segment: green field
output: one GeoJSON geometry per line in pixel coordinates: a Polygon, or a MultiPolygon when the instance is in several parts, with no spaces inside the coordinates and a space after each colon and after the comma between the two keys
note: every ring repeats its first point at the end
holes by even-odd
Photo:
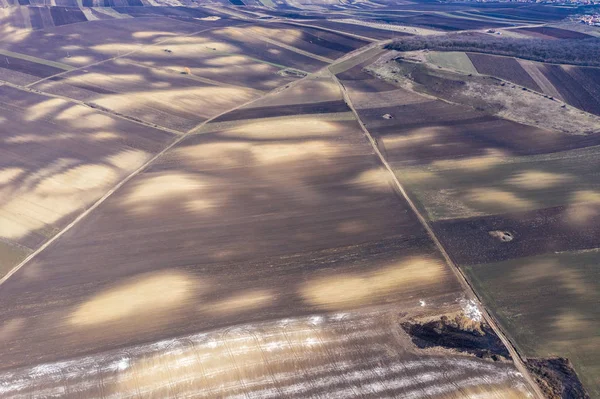
{"type": "Polygon", "coordinates": [[[600,397],[600,290],[600,249],[559,253],[517,259],[496,263],[466,267],[464,269],[478,292],[483,296],[487,306],[501,322],[504,328],[518,345],[525,356],[531,357],[566,356],[572,361],[580,378],[592,397],[600,397]]]}
{"type": "Polygon", "coordinates": [[[463,52],[428,52],[427,57],[428,61],[434,64],[445,68],[454,70],[465,73],[478,73],[467,55],[463,52]]]}
{"type": "Polygon", "coordinates": [[[518,157],[484,156],[453,160],[436,161],[431,164],[417,167],[402,167],[394,170],[432,221],[439,220],[488,215],[545,208],[579,202],[600,202],[600,165],[594,162],[600,152],[600,146],[548,154],[518,157]]]}

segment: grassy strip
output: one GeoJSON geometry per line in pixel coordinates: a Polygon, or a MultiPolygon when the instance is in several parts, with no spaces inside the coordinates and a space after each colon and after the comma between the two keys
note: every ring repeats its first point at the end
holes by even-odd
{"type": "Polygon", "coordinates": [[[24,54],[14,52],[2,49],[0,49],[0,55],[2,55],[20,59],[28,61],[35,63],[41,64],[56,68],[67,71],[70,71],[76,69],[75,67],[65,64],[57,62],[47,60],[24,54]]]}

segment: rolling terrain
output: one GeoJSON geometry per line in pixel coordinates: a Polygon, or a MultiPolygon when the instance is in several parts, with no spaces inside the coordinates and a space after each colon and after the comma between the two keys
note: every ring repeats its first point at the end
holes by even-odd
{"type": "Polygon", "coordinates": [[[535,383],[527,357],[567,356],[593,398],[598,397],[597,331],[595,254],[598,246],[597,139],[595,68],[552,65],[467,52],[420,54],[420,60],[392,59],[384,46],[397,38],[465,30],[502,29],[544,35],[559,40],[586,34],[553,27],[530,27],[565,18],[579,8],[530,5],[452,4],[442,11],[427,3],[365,1],[343,4],[273,1],[213,1],[201,6],[190,1],[102,0],[0,2],[0,125],[0,339],[0,397],[40,397],[196,397],[543,398],[546,387],[535,383]],[[493,101],[473,107],[480,97],[464,90],[467,77],[478,88],[499,90],[493,101]],[[535,106],[557,116],[533,123],[524,119],[535,106]],[[508,89],[533,98],[518,113],[508,89]]]}
{"type": "MultiPolygon", "coordinates": [[[[592,114],[572,110],[586,120],[585,129],[553,122],[551,117],[544,120],[522,118],[519,110],[510,107],[537,107],[546,102],[555,109],[567,112],[563,101],[549,97],[549,86],[540,77],[550,69],[593,79],[593,68],[527,62],[513,58],[467,53],[437,54],[433,56],[384,54],[338,75],[356,106],[357,112],[397,176],[424,215],[454,262],[459,265],[519,348],[528,357],[566,357],[570,359],[591,396],[598,397],[598,316],[595,310],[597,273],[595,268],[598,239],[597,159],[599,130],[592,114]],[[493,92],[517,89],[525,93],[519,102],[506,101],[493,92]],[[472,96],[478,86],[487,87],[488,99],[472,96]],[[537,103],[527,103],[524,97],[539,98],[537,103]],[[488,81],[477,74],[489,76],[496,80],[488,81]]],[[[590,99],[578,108],[592,113],[594,102],[590,99]]],[[[554,91],[566,93],[566,87],[555,82],[554,91]]]]}

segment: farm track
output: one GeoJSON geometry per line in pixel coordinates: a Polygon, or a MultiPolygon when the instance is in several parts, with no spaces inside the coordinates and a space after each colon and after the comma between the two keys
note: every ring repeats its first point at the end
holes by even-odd
{"type": "Polygon", "coordinates": [[[517,368],[527,379],[539,399],[543,399],[544,396],[540,389],[530,375],[520,355],[499,325],[493,317],[482,304],[480,299],[462,271],[452,259],[425,218],[408,195],[406,191],[396,176],[393,170],[379,149],[377,144],[373,137],[362,122],[358,113],[354,107],[351,99],[344,85],[335,75],[333,79],[337,82],[341,89],[345,100],[355,116],[368,139],[374,151],[391,176],[396,186],[429,235],[465,290],[472,299],[476,299],[478,308],[482,311],[486,321],[497,334],[509,351],[517,368]]]}

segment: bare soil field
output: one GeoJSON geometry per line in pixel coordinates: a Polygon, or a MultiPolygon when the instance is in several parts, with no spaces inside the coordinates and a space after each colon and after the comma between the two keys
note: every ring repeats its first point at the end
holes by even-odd
{"type": "MultiPolygon", "coordinates": [[[[333,31],[353,34],[368,38],[372,38],[374,40],[383,40],[402,35],[402,33],[398,32],[353,24],[344,23],[333,20],[329,20],[325,21],[308,21],[304,24],[329,29],[333,31]]],[[[410,35],[407,32],[406,35],[410,35]]]]}
{"type": "Polygon", "coordinates": [[[71,220],[74,215],[89,206],[125,176],[141,165],[163,146],[174,138],[170,134],[102,114],[90,109],[61,100],[11,88],[5,85],[0,87],[1,96],[0,109],[2,128],[0,148],[0,231],[2,268],[2,276],[27,254],[43,243],[71,220]]]}
{"type": "Polygon", "coordinates": [[[127,24],[114,22],[118,20],[91,21],[84,24],[72,24],[39,31],[28,32],[18,35],[10,35],[0,42],[0,48],[9,50],[14,47],[18,52],[43,59],[60,62],[78,67],[108,59],[135,50],[139,50],[142,45],[148,45],[165,40],[172,37],[179,37],[220,25],[218,21],[208,21],[201,24],[195,24],[182,22],[177,24],[166,18],[131,19],[127,24]]]}
{"type": "Polygon", "coordinates": [[[448,252],[460,265],[470,265],[497,262],[510,259],[543,254],[596,248],[600,246],[600,215],[598,215],[598,204],[581,203],[565,207],[548,208],[535,211],[464,219],[458,219],[434,222],[433,226],[448,252]],[[509,239],[500,239],[492,232],[509,232],[509,239]],[[587,215],[582,221],[575,218],[583,213],[587,215]]]}
{"type": "Polygon", "coordinates": [[[474,53],[468,53],[469,58],[479,73],[487,75],[499,77],[500,78],[534,90],[539,92],[543,91],[540,88],[528,73],[521,66],[515,58],[509,57],[490,56],[490,55],[474,53]]]}
{"type": "Polygon", "coordinates": [[[345,54],[369,43],[368,42],[340,34],[327,31],[290,25],[268,25],[251,28],[253,32],[270,38],[316,55],[327,57],[333,59],[339,58],[345,54]]]}
{"type": "MultiPolygon", "coordinates": [[[[94,397],[131,396],[277,397],[302,396],[504,399],[533,397],[533,386],[518,357],[483,309],[391,172],[379,149],[395,151],[407,167],[421,168],[493,154],[530,155],[538,145],[546,152],[590,146],[592,135],[568,138],[563,134],[541,139],[542,129],[506,121],[478,110],[433,99],[379,79],[364,70],[384,51],[376,46],[339,63],[332,61],[368,42],[335,32],[289,24],[252,23],[252,10],[244,11],[245,19],[212,18],[212,9],[169,7],[162,1],[113,0],[96,3],[110,19],[72,23],[95,14],[70,0],[59,0],[56,7],[34,17],[36,27],[45,26],[48,14],[64,26],[11,35],[0,43],[0,51],[16,51],[12,58],[62,70],[37,76],[0,67],[0,78],[11,77],[12,84],[0,85],[0,123],[4,129],[0,146],[0,273],[5,273],[33,252],[34,256],[0,283],[0,339],[0,392],[0,396],[94,397]],[[458,149],[447,157],[433,144],[446,133],[449,139],[437,147],[458,149]],[[358,121],[347,97],[346,85],[358,104],[358,121]],[[432,140],[425,147],[413,144],[423,133],[432,140]],[[469,135],[475,144],[460,153],[469,135]],[[448,125],[449,132],[437,132],[440,123],[448,125]],[[362,128],[374,129],[376,142],[362,128]],[[406,137],[412,152],[402,150],[406,137]]],[[[590,189],[561,214],[562,222],[597,220],[595,196],[590,189]]],[[[592,242],[597,229],[590,224],[574,241],[592,242]]],[[[478,22],[464,18],[439,17],[469,25],[478,22]]],[[[346,24],[348,32],[374,30],[346,24]]]]}
{"type": "Polygon", "coordinates": [[[213,121],[219,122],[260,118],[266,118],[298,115],[321,114],[330,113],[349,112],[350,110],[343,100],[336,101],[322,102],[315,102],[311,104],[304,104],[290,105],[278,107],[273,106],[269,107],[256,107],[239,109],[219,117],[213,121]]]}
{"type": "Polygon", "coordinates": [[[3,303],[0,318],[6,321],[21,317],[28,320],[11,339],[10,352],[3,353],[3,368],[106,350],[115,345],[130,345],[238,323],[391,303],[420,307],[419,299],[436,307],[454,306],[464,293],[419,222],[395,191],[355,121],[332,121],[312,115],[243,121],[220,132],[191,135],[142,173],[138,175],[28,265],[18,271],[0,291],[3,303]],[[152,295],[160,287],[166,295],[152,295]]]}
{"type": "Polygon", "coordinates": [[[538,66],[546,78],[551,82],[568,104],[584,110],[593,114],[600,115],[600,69],[596,68],[579,68],[547,64],[538,66]]]}
{"type": "Polygon", "coordinates": [[[179,131],[184,132],[192,128],[209,118],[257,97],[259,93],[242,87],[221,86],[204,82],[189,75],[183,75],[173,70],[154,69],[129,63],[120,59],[59,76],[59,80],[47,80],[33,87],[49,93],[64,95],[81,100],[104,109],[108,109],[135,119],[179,131]]]}
{"type": "Polygon", "coordinates": [[[533,33],[537,37],[536,33],[544,37],[549,37],[559,39],[583,39],[593,37],[593,36],[583,33],[575,31],[545,26],[540,27],[530,27],[515,29],[519,32],[526,33],[533,33]]]}
{"type": "Polygon", "coordinates": [[[285,396],[408,398],[426,397],[436,399],[478,398],[505,399],[525,398],[530,395],[522,377],[509,363],[488,361],[451,352],[420,350],[410,341],[410,337],[395,325],[402,320],[397,311],[348,312],[290,318],[271,322],[249,324],[171,339],[106,353],[103,357],[89,356],[64,362],[48,363],[36,368],[24,368],[0,374],[3,384],[0,391],[6,398],[25,396],[32,393],[50,396],[98,398],[119,395],[137,396],[142,391],[146,397],[244,397],[279,398],[285,396]]]}
{"type": "Polygon", "coordinates": [[[384,22],[403,24],[411,26],[419,26],[446,31],[452,31],[467,30],[489,28],[498,28],[512,26],[509,24],[488,20],[479,20],[459,18],[453,18],[449,16],[444,16],[432,14],[418,14],[410,17],[388,17],[379,19],[384,22]]]}
{"type": "Polygon", "coordinates": [[[50,12],[55,26],[58,26],[87,21],[85,16],[82,11],[78,8],[74,8],[72,5],[68,7],[51,7],[50,12]]]}

